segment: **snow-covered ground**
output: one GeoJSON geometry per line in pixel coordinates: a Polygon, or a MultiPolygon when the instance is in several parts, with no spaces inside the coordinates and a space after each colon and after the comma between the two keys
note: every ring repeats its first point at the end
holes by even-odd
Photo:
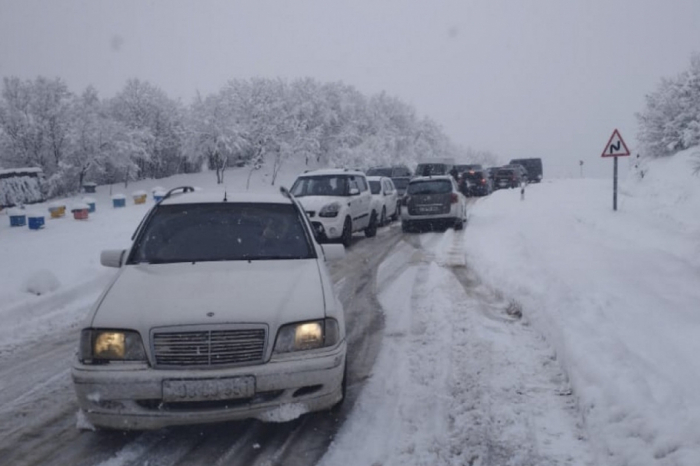
{"type": "MultiPolygon", "coordinates": [[[[363,384],[358,400],[321,463],[328,466],[344,464],[473,465],[664,465],[697,466],[700,462],[700,216],[700,178],[691,174],[692,150],[670,159],[645,163],[643,180],[633,170],[621,186],[618,212],[612,212],[610,180],[555,180],[528,187],[523,202],[517,190],[500,191],[473,203],[466,231],[404,235],[378,270],[376,287],[385,318],[383,342],[372,376],[363,384]]],[[[212,172],[112,187],[114,192],[127,194],[127,208],[112,209],[109,187],[98,187],[96,212],[86,221],[48,218],[42,232],[10,227],[8,218],[0,214],[0,355],[49,333],[76,326],[113,272],[99,266],[99,250],[123,247],[153,200],[142,206],[134,205],[129,195],[136,190],[191,185],[217,190],[212,172]]],[[[303,167],[288,167],[275,187],[264,172],[255,172],[250,189],[275,191],[280,184],[288,185],[303,167]]],[[[227,171],[227,192],[245,191],[247,170],[227,171]]],[[[46,212],[46,204],[29,208],[46,212]]]]}
{"type": "Polygon", "coordinates": [[[622,184],[618,212],[612,210],[612,180],[561,180],[528,187],[524,202],[515,191],[501,191],[475,204],[466,240],[467,260],[486,283],[522,304],[525,318],[548,339],[565,369],[601,462],[617,465],[679,465],[696,466],[700,464],[700,271],[700,178],[692,174],[692,164],[700,150],[689,150],[672,158],[644,163],[645,177],[641,180],[634,169],[622,184]]]}

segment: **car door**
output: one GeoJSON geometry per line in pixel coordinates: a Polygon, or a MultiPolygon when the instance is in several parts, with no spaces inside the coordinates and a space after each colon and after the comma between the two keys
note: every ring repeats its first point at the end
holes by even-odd
{"type": "Polygon", "coordinates": [[[349,189],[357,189],[359,194],[350,197],[349,203],[353,222],[353,229],[356,231],[364,229],[369,225],[370,213],[371,194],[365,179],[359,176],[351,176],[349,179],[349,189]]]}
{"type": "Polygon", "coordinates": [[[384,188],[385,204],[386,208],[387,216],[392,216],[396,212],[397,200],[397,193],[393,183],[390,179],[384,179],[384,188]]]}

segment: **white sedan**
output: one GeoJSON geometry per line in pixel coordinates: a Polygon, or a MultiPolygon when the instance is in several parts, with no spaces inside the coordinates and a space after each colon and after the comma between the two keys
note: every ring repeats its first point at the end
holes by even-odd
{"type": "Polygon", "coordinates": [[[213,422],[247,418],[278,420],[332,407],[344,400],[346,383],[346,335],[343,309],[336,296],[324,261],[345,256],[343,245],[318,245],[304,211],[291,195],[207,194],[186,188],[185,193],[168,195],[147,214],[130,249],[102,252],[101,264],[120,269],[90,313],[82,329],[78,353],[71,372],[80,408],[94,426],[118,429],[153,429],[173,425],[213,422]]]}
{"type": "Polygon", "coordinates": [[[398,219],[400,215],[400,198],[392,180],[388,177],[372,176],[367,177],[372,195],[373,210],[379,213],[379,225],[383,225],[387,224],[389,220],[393,221],[398,219]]]}

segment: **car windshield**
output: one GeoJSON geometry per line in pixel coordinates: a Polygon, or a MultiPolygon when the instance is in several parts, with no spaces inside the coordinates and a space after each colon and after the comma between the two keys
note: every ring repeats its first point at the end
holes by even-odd
{"type": "Polygon", "coordinates": [[[407,193],[410,195],[433,194],[444,194],[452,192],[452,184],[447,180],[427,180],[423,181],[411,182],[408,186],[407,193]]]}
{"type": "Polygon", "coordinates": [[[320,175],[318,176],[306,176],[298,178],[292,187],[291,192],[295,197],[314,196],[349,196],[349,180],[353,177],[346,175],[320,175]]]}
{"type": "Polygon", "coordinates": [[[279,259],[306,259],[315,257],[299,214],[292,204],[233,203],[213,203],[209,204],[187,204],[165,205],[157,207],[136,242],[130,262],[156,264],[186,262],[279,259]]]}
{"type": "Polygon", "coordinates": [[[367,176],[383,176],[390,177],[392,174],[392,168],[376,167],[370,169],[366,172],[367,176]]]}

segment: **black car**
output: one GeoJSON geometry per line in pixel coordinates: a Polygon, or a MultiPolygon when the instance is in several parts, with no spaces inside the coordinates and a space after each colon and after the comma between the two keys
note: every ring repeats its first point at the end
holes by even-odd
{"type": "Polygon", "coordinates": [[[403,165],[397,165],[395,166],[377,167],[373,167],[367,170],[366,173],[367,176],[382,176],[391,178],[398,177],[406,177],[410,178],[412,174],[411,170],[407,167],[403,165]]]}
{"type": "Polygon", "coordinates": [[[462,173],[459,182],[460,190],[467,196],[486,196],[492,192],[492,182],[487,173],[483,170],[471,170],[462,173]]]}
{"type": "Polygon", "coordinates": [[[520,171],[516,168],[506,168],[504,167],[497,170],[494,176],[494,189],[513,188],[519,187],[522,181],[522,176],[520,171]]]}
{"type": "Polygon", "coordinates": [[[406,191],[406,189],[411,179],[411,176],[403,176],[399,177],[391,177],[393,183],[397,191],[399,198],[403,197],[406,191]]]}

